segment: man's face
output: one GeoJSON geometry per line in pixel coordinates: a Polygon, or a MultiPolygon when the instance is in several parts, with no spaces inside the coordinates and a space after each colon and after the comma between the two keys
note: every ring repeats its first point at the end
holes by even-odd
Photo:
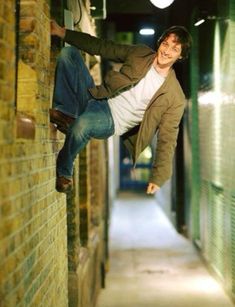
{"type": "Polygon", "coordinates": [[[157,62],[159,66],[160,67],[164,68],[165,67],[171,67],[178,59],[182,58],[181,56],[182,48],[181,44],[178,42],[177,41],[177,37],[173,33],[166,37],[165,39],[160,45],[157,52],[157,62]]]}

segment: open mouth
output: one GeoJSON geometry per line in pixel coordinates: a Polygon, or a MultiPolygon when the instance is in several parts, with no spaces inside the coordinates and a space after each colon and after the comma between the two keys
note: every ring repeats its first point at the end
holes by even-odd
{"type": "Polygon", "coordinates": [[[167,55],[163,55],[165,54],[161,53],[161,57],[164,59],[169,59],[169,56],[167,55]]]}

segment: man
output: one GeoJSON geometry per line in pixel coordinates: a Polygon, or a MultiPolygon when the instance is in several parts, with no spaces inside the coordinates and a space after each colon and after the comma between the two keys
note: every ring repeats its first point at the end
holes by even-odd
{"type": "Polygon", "coordinates": [[[172,174],[172,161],[177,138],[179,125],[185,107],[185,97],[172,68],[174,63],[187,57],[191,44],[191,36],[183,26],[174,26],[165,31],[159,40],[156,51],[144,45],[123,45],[91,36],[85,33],[68,30],[59,26],[56,22],[51,21],[51,34],[60,37],[72,47],[63,48],[57,63],[53,107],[50,111],[50,121],[55,124],[59,130],[66,134],[65,143],[57,158],[57,172],[56,187],[57,191],[66,193],[71,190],[73,184],[72,180],[73,162],[77,155],[86,145],[91,138],[104,139],[114,134],[120,135],[131,154],[134,165],[140,153],[151,143],[154,134],[158,132],[156,155],[147,189],[148,194],[154,194],[172,174]],[[103,84],[96,86],[85,65],[78,49],[82,50],[92,55],[99,55],[104,58],[121,63],[122,67],[119,72],[111,71],[105,76],[103,84]]]}

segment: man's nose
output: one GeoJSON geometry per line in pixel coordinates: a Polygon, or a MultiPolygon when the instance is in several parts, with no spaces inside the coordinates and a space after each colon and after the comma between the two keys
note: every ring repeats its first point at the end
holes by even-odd
{"type": "Polygon", "coordinates": [[[166,54],[169,54],[170,50],[169,46],[166,46],[164,50],[165,55],[166,54]]]}

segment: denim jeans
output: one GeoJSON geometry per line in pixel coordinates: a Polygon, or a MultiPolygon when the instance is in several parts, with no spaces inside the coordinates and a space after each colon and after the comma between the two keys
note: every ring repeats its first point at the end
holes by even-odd
{"type": "Polygon", "coordinates": [[[94,87],[94,82],[88,70],[78,49],[74,47],[65,47],[62,50],[57,62],[55,81],[55,86],[53,98],[53,108],[77,119],[73,122],[69,127],[64,144],[57,157],[57,175],[70,179],[73,173],[73,163],[77,155],[86,145],[91,138],[101,139],[105,139],[114,134],[114,124],[110,109],[108,104],[107,99],[98,100],[92,97],[88,90],[88,88],[94,87]]]}

